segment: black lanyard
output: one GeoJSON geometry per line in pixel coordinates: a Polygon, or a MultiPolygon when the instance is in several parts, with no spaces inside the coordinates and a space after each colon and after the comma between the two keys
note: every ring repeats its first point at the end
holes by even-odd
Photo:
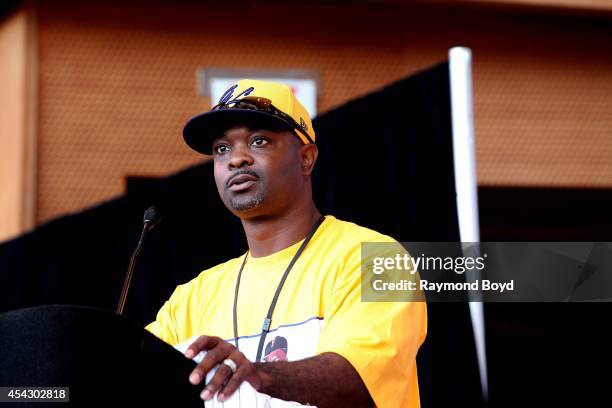
{"type": "MultiPolygon", "coordinates": [[[[256,362],[260,361],[266,335],[270,331],[272,315],[281,291],[291,269],[325,218],[324,216],[321,216],[315,223],[288,265],[278,285],[274,296],[262,325],[262,330],[257,351],[256,362]]],[[[235,288],[233,315],[234,340],[236,348],[238,348],[237,317],[237,307],[238,295],[241,277],[248,255],[248,251],[247,251],[239,271],[235,288]]]]}

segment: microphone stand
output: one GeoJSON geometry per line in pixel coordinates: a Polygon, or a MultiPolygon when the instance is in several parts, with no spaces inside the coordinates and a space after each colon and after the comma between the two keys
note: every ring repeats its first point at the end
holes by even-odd
{"type": "Polygon", "coordinates": [[[136,248],[131,257],[129,265],[127,274],[125,278],[119,302],[116,311],[117,315],[123,315],[123,313],[127,297],[128,292],[130,287],[133,273],[135,266],[135,261],[138,256],[141,252],[145,237],[149,230],[150,230],[153,223],[145,221],[143,227],[139,241],[136,248]]]}

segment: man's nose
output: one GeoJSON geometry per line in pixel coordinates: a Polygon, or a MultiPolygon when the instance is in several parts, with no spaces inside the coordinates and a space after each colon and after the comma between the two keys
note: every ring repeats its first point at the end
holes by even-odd
{"type": "Polygon", "coordinates": [[[249,166],[253,164],[253,157],[249,153],[246,147],[241,146],[237,144],[231,151],[231,156],[228,164],[230,169],[233,168],[239,168],[245,166],[249,166]]]}

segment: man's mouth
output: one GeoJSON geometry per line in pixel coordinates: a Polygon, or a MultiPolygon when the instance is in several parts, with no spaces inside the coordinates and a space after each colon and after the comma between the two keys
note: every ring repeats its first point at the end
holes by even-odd
{"type": "Polygon", "coordinates": [[[257,177],[253,175],[244,173],[235,176],[231,178],[228,184],[228,189],[235,192],[239,191],[243,191],[249,188],[256,183],[257,177]]]}

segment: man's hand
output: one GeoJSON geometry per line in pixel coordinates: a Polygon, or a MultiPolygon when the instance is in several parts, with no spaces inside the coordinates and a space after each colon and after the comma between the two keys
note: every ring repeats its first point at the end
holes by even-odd
{"type": "Polygon", "coordinates": [[[207,351],[206,355],[190,374],[189,381],[195,385],[199,384],[209,371],[219,364],[216,373],[201,393],[202,399],[209,400],[218,392],[218,401],[225,401],[235,392],[243,381],[248,381],[256,391],[281,399],[324,407],[343,408],[372,407],[374,404],[366,387],[356,370],[344,357],[332,352],[325,353],[302,360],[289,362],[285,361],[253,363],[231,344],[217,337],[207,336],[200,336],[188,348],[185,353],[186,358],[192,358],[202,351],[207,351]],[[229,366],[221,363],[229,357],[236,365],[236,370],[233,374],[229,366]]]}
{"type": "Polygon", "coordinates": [[[247,381],[258,391],[261,387],[261,380],[255,365],[251,362],[238,350],[231,344],[217,337],[207,336],[200,336],[189,346],[185,353],[186,357],[191,359],[201,351],[207,351],[206,355],[190,374],[189,380],[192,384],[196,385],[206,378],[207,373],[216,366],[219,365],[215,374],[211,380],[205,387],[201,394],[201,398],[205,400],[209,400],[219,391],[218,400],[223,401],[230,397],[238,388],[243,381],[247,381]],[[222,364],[225,359],[230,359],[236,364],[236,371],[233,373],[229,365],[222,364]]]}

